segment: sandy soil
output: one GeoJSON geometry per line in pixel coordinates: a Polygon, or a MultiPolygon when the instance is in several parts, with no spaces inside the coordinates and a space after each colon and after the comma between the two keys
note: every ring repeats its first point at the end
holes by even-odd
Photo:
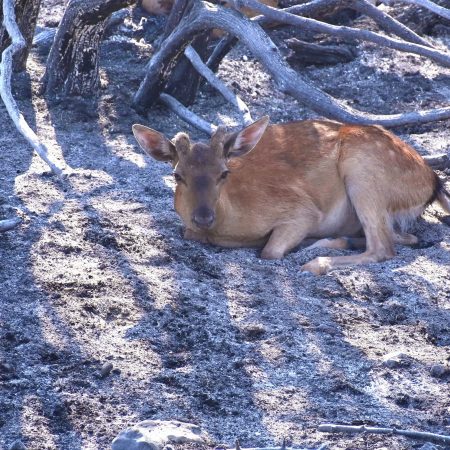
{"type": "MultiPolygon", "coordinates": [[[[102,88],[96,98],[47,101],[37,95],[46,57],[35,48],[30,58],[27,73],[15,76],[15,91],[25,115],[55,156],[64,159],[75,171],[65,182],[53,178],[16,131],[1,104],[0,109],[0,219],[19,214],[25,219],[18,229],[0,235],[0,449],[20,439],[28,449],[107,449],[119,430],[142,419],[175,419],[195,423],[208,433],[211,445],[232,445],[237,438],[244,447],[280,444],[284,436],[295,446],[315,448],[326,442],[329,449],[419,449],[423,443],[392,436],[323,435],[315,428],[323,422],[392,426],[450,434],[450,229],[438,221],[445,214],[437,206],[430,206],[414,228],[421,241],[419,248],[398,247],[398,257],[387,262],[333,271],[328,276],[316,277],[299,272],[300,265],[320,254],[337,255],[340,251],[297,251],[280,261],[262,261],[254,249],[227,250],[185,241],[181,238],[181,224],[172,207],[173,184],[170,167],[150,160],[138,149],[130,130],[134,122],[144,123],[169,135],[184,129],[197,138],[205,138],[162,107],[153,107],[147,118],[139,117],[129,106],[153,48],[142,38],[154,39],[160,22],[151,18],[144,22],[129,19],[102,46],[102,88]],[[112,372],[101,374],[104,363],[112,363],[112,372]]],[[[450,71],[418,57],[360,44],[355,62],[322,68],[298,68],[326,91],[366,111],[389,113],[448,105],[450,94],[450,71]]],[[[272,81],[243,47],[231,52],[218,74],[238,91],[251,108],[254,118],[269,113],[274,123],[315,116],[275,88],[272,81]]],[[[393,130],[424,154],[449,152],[450,130],[449,121],[393,130]]],[[[239,118],[234,110],[208,87],[204,87],[193,109],[211,121],[236,125],[239,118]]],[[[39,24],[56,25],[62,10],[60,1],[47,1],[39,24]]],[[[442,34],[433,37],[442,47],[450,45],[450,38],[442,34]]],[[[273,32],[275,40],[294,31],[273,32]]],[[[360,19],[360,26],[372,26],[360,19]]]]}

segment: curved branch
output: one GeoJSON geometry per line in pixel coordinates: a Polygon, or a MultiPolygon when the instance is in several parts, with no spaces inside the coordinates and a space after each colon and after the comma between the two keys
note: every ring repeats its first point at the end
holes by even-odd
{"type": "Polygon", "coordinates": [[[258,11],[263,14],[269,19],[288,24],[302,27],[303,30],[319,33],[325,33],[347,39],[367,41],[393,49],[416,54],[427,57],[444,66],[450,67],[450,55],[429,47],[384,36],[368,30],[360,30],[344,26],[337,26],[320,22],[316,20],[295,15],[260,3],[256,0],[239,0],[242,5],[258,11]]]}
{"type": "Polygon", "coordinates": [[[47,164],[50,168],[52,172],[59,176],[63,174],[62,170],[49,156],[47,147],[39,141],[38,137],[30,127],[23,116],[20,112],[11,91],[11,77],[13,62],[13,56],[26,46],[25,40],[21,34],[16,22],[13,1],[11,0],[3,0],[3,7],[4,25],[11,38],[11,44],[3,51],[0,66],[1,70],[0,79],[0,94],[10,117],[19,131],[32,146],[36,152],[47,164]]]}
{"type": "Polygon", "coordinates": [[[180,49],[184,49],[193,36],[208,28],[219,28],[237,36],[252,52],[270,74],[279,89],[292,96],[305,105],[323,116],[339,120],[343,122],[362,124],[378,124],[386,126],[396,126],[415,123],[423,123],[450,118],[450,106],[432,110],[390,115],[377,115],[361,112],[339,102],[329,95],[312,85],[290,67],[284,60],[278,49],[266,33],[258,25],[232,10],[202,2],[196,1],[190,15],[183,20],[174,32],[166,39],[161,48],[152,58],[147,67],[147,72],[134,99],[135,108],[145,108],[158,100],[173,59],[180,53],[180,49]]]}
{"type": "Polygon", "coordinates": [[[198,72],[217,90],[221,93],[224,98],[238,109],[242,115],[244,124],[249,126],[253,121],[247,106],[238,95],[234,94],[220,79],[216,77],[212,70],[208,68],[194,49],[189,45],[185,50],[185,55],[198,72]]]}

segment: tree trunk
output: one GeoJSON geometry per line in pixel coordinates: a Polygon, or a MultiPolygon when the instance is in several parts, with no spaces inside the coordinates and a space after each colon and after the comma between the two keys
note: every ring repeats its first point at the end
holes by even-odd
{"type": "MultiPolygon", "coordinates": [[[[174,97],[186,106],[192,105],[194,101],[201,82],[201,77],[197,71],[192,65],[190,61],[183,55],[179,60],[172,72],[164,91],[168,94],[174,97]]],[[[209,31],[198,36],[192,41],[191,45],[204,61],[207,56],[207,46],[209,39],[210,33],[209,31]]]]}
{"type": "MultiPolygon", "coordinates": [[[[26,43],[26,47],[14,56],[13,70],[17,72],[25,70],[26,63],[31,46],[36,25],[38,13],[40,8],[41,0],[15,0],[15,13],[17,23],[26,43]]],[[[0,52],[3,52],[8,45],[10,45],[11,40],[3,25],[3,16],[2,9],[0,6],[0,52]]]]}
{"type": "Polygon", "coordinates": [[[98,66],[99,48],[105,29],[107,20],[113,12],[133,4],[137,0],[70,0],[58,30],[47,61],[47,65],[43,80],[43,91],[50,96],[57,94],[68,95],[90,95],[99,87],[99,73],[98,66]]]}

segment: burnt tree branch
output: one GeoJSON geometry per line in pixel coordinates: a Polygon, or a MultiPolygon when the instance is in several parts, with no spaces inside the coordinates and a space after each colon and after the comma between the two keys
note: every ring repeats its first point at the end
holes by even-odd
{"type": "MultiPolygon", "coordinates": [[[[407,41],[421,45],[431,47],[431,45],[427,40],[423,38],[394,18],[385,13],[366,0],[347,0],[343,1],[333,0],[315,0],[308,3],[299,5],[296,5],[280,10],[292,14],[314,18],[345,7],[350,8],[373,19],[386,32],[394,34],[407,41]]],[[[208,67],[216,72],[221,61],[225,56],[237,43],[237,39],[233,36],[225,36],[219,43],[214,50],[207,63],[208,67]]],[[[279,22],[275,22],[264,15],[260,15],[251,19],[264,27],[276,25],[279,22]]]]}
{"type": "Polygon", "coordinates": [[[232,92],[230,88],[215,75],[212,70],[208,68],[194,49],[189,45],[185,50],[185,55],[199,73],[201,75],[217,90],[221,93],[224,98],[238,109],[242,115],[244,124],[249,126],[253,121],[249,109],[239,96],[232,92]]]}
{"type": "Polygon", "coordinates": [[[199,0],[194,0],[191,13],[183,19],[175,30],[164,42],[160,49],[152,58],[147,67],[147,72],[134,98],[134,105],[137,109],[144,110],[157,101],[161,92],[170,73],[170,68],[179,55],[187,46],[194,36],[211,28],[218,28],[234,35],[251,50],[254,55],[262,64],[271,75],[277,87],[283,92],[292,96],[321,115],[348,123],[371,124],[378,124],[386,126],[395,126],[416,123],[421,123],[450,118],[450,106],[431,110],[389,115],[376,115],[359,111],[339,102],[335,99],[314,86],[293,70],[284,60],[278,49],[269,37],[260,26],[244,17],[236,11],[207,3],[199,0]]]}
{"type": "Polygon", "coordinates": [[[211,124],[200,117],[191,111],[183,105],[177,100],[173,97],[167,94],[163,93],[160,96],[159,100],[170,109],[175,113],[182,119],[193,126],[211,136],[217,128],[217,126],[211,124]]]}
{"type": "Polygon", "coordinates": [[[380,434],[399,435],[415,439],[424,440],[441,444],[450,444],[450,436],[426,432],[422,432],[392,428],[373,427],[361,426],[335,425],[336,424],[323,424],[318,426],[318,431],[332,433],[359,433],[380,434]]]}
{"type": "MultiPolygon", "coordinates": [[[[411,4],[422,7],[446,19],[446,20],[450,20],[450,9],[446,8],[435,3],[429,0],[400,0],[400,2],[411,4]]],[[[392,0],[384,0],[383,3],[392,4],[392,0]]]]}
{"type": "Polygon", "coordinates": [[[240,4],[246,7],[256,10],[268,18],[282,23],[300,27],[305,31],[329,34],[341,38],[360,41],[367,41],[396,50],[412,53],[429,58],[434,61],[446,67],[450,67],[450,54],[442,52],[436,49],[421,45],[392,38],[367,30],[361,30],[344,26],[338,26],[325,23],[312,19],[300,16],[265,5],[255,0],[240,0],[240,4]]]}

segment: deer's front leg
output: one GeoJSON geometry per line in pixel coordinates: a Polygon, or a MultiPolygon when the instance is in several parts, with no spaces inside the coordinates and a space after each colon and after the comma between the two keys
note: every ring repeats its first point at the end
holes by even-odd
{"type": "Polygon", "coordinates": [[[261,254],[261,258],[266,259],[280,259],[291,250],[300,244],[307,235],[309,230],[309,224],[305,223],[293,222],[294,223],[284,224],[274,228],[267,243],[263,249],[261,254]]]}
{"type": "Polygon", "coordinates": [[[203,243],[208,243],[208,240],[204,233],[198,232],[197,232],[188,228],[186,228],[183,235],[184,239],[189,240],[197,241],[203,243]]]}

